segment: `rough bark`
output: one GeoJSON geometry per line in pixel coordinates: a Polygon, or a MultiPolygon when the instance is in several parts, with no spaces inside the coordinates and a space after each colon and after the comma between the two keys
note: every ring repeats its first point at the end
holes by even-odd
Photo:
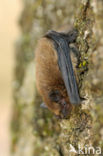
{"type": "Polygon", "coordinates": [[[103,105],[102,107],[103,101],[103,18],[103,0],[68,0],[70,1],[64,0],[44,0],[46,1],[40,0],[24,0],[24,8],[19,22],[20,24],[22,33],[16,47],[16,64],[15,68],[14,89],[13,93],[14,97],[14,104],[12,126],[12,154],[15,156],[58,156],[79,155],[74,153],[70,153],[70,145],[74,146],[78,152],[78,145],[84,146],[93,146],[94,148],[99,147],[103,150],[103,105]],[[35,70],[34,53],[37,41],[48,29],[56,29],[65,24],[73,25],[78,29],[79,33],[76,43],[78,48],[80,52],[80,61],[77,70],[78,75],[79,79],[79,83],[80,95],[85,98],[80,107],[74,107],[70,117],[68,120],[57,120],[50,111],[40,108],[41,99],[36,89],[35,84],[35,70]]]}

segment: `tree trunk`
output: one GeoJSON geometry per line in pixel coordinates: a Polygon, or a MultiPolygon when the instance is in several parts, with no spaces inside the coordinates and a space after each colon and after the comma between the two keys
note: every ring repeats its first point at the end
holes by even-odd
{"type": "Polygon", "coordinates": [[[24,9],[21,16],[19,23],[20,23],[22,33],[16,47],[16,60],[14,84],[14,89],[13,93],[14,97],[14,104],[12,124],[12,152],[13,156],[67,156],[72,155],[84,154],[89,155],[89,153],[96,155],[102,153],[101,149],[103,149],[103,91],[103,0],[68,0],[70,1],[64,0],[44,0],[27,0],[23,1],[24,5],[24,9]],[[36,89],[35,84],[35,70],[34,53],[37,42],[38,39],[50,29],[56,30],[62,26],[67,24],[72,25],[79,30],[79,34],[76,43],[78,48],[80,52],[80,61],[77,70],[78,75],[79,79],[79,88],[81,97],[85,98],[80,107],[74,107],[70,117],[68,120],[57,120],[53,114],[50,111],[40,108],[41,99],[36,89]],[[74,147],[75,151],[70,151],[74,147]],[[91,150],[88,148],[92,146],[93,147],[91,150]],[[81,151],[79,150],[81,147],[81,151]]]}

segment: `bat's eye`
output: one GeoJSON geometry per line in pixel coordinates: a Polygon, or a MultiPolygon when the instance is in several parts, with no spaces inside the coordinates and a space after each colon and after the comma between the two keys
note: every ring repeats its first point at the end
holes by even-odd
{"type": "Polygon", "coordinates": [[[52,102],[57,102],[57,103],[61,100],[62,96],[61,96],[59,91],[55,90],[56,91],[52,91],[49,93],[49,97],[52,102]]]}
{"type": "Polygon", "coordinates": [[[63,101],[62,104],[64,106],[66,106],[67,102],[66,104],[66,101],[63,101]]]}

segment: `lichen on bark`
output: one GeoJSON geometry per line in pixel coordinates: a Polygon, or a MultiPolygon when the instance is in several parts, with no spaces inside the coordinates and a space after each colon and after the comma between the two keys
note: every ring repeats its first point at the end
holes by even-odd
{"type": "Polygon", "coordinates": [[[94,0],[88,1],[90,0],[76,0],[78,1],[72,0],[49,0],[51,1],[45,0],[46,1],[40,0],[24,0],[24,8],[21,17],[19,21],[21,28],[22,33],[16,47],[16,59],[14,83],[14,104],[12,126],[12,154],[15,156],[19,156],[23,155],[28,156],[59,156],[78,155],[74,153],[69,153],[70,145],[74,146],[77,151],[78,149],[78,145],[82,145],[83,147],[91,145],[95,147],[99,146],[103,149],[103,117],[102,113],[103,89],[103,78],[102,80],[103,72],[103,56],[102,52],[103,42],[103,22],[102,18],[103,12],[103,1],[94,0]],[[36,89],[35,82],[35,70],[34,53],[37,41],[42,35],[50,29],[54,29],[55,30],[66,24],[70,25],[74,25],[75,28],[78,29],[78,36],[76,44],[80,52],[80,58],[77,70],[79,81],[78,85],[80,90],[81,97],[85,98],[80,107],[74,107],[70,117],[68,120],[57,120],[53,114],[47,110],[40,109],[40,104],[42,101],[36,89]]]}

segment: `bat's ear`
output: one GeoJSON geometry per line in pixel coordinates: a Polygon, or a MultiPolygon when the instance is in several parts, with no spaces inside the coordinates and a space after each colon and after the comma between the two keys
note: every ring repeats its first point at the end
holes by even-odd
{"type": "Polygon", "coordinates": [[[41,109],[42,108],[46,108],[47,109],[48,108],[45,104],[44,102],[40,104],[41,109]]]}

